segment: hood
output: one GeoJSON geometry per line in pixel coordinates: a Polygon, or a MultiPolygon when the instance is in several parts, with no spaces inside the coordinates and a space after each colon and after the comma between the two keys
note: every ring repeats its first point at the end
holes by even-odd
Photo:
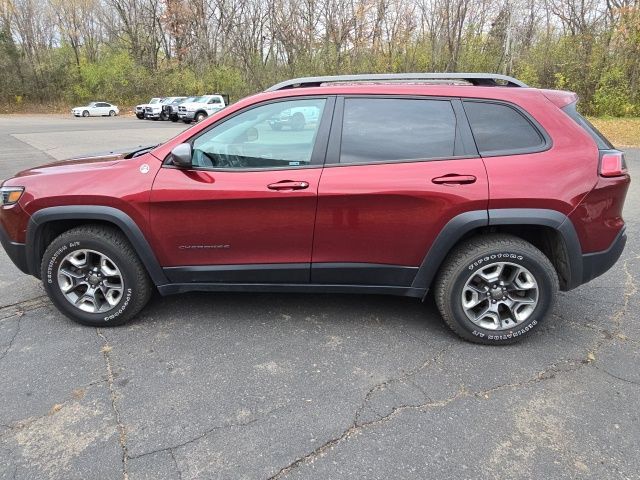
{"type": "Polygon", "coordinates": [[[132,147],[105,152],[80,156],[65,160],[57,161],[39,166],[19,172],[14,178],[37,175],[66,173],[73,171],[84,171],[108,168],[117,164],[122,161],[139,156],[158,145],[152,145],[150,146],[144,146],[132,147]]]}

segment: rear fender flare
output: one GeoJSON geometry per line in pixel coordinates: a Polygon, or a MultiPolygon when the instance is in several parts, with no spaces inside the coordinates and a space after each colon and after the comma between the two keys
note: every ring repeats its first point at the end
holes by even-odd
{"type": "Polygon", "coordinates": [[[472,211],[463,213],[452,218],[443,228],[422,261],[411,287],[428,290],[440,267],[450,251],[467,233],[477,228],[504,225],[536,225],[549,227],[555,229],[561,236],[565,245],[569,269],[569,277],[567,282],[566,291],[581,285],[582,275],[582,249],[575,228],[567,216],[555,210],[543,209],[515,208],[517,209],[496,209],[472,211]]]}

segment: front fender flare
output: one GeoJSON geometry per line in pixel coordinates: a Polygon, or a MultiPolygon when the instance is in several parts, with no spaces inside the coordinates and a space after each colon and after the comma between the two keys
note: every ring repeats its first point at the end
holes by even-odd
{"type": "Polygon", "coordinates": [[[35,212],[30,218],[27,229],[26,247],[27,267],[30,273],[37,276],[39,272],[39,252],[43,250],[42,228],[46,223],[59,220],[95,220],[108,222],[114,224],[124,233],[145,266],[152,280],[157,286],[169,283],[150,245],[141,230],[132,218],[124,212],[113,207],[89,205],[70,205],[44,208],[35,212]]]}

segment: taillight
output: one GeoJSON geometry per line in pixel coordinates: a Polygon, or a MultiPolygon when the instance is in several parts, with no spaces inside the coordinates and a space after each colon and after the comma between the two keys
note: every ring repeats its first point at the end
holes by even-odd
{"type": "Polygon", "coordinates": [[[622,176],[627,173],[627,168],[623,152],[615,151],[613,152],[604,152],[601,154],[600,165],[600,175],[604,177],[611,177],[622,176]]]}

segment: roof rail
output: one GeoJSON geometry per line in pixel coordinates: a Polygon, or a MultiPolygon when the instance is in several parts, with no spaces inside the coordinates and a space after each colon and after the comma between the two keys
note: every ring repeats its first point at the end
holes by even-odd
{"type": "Polygon", "coordinates": [[[266,90],[268,92],[294,88],[315,87],[326,83],[345,82],[377,82],[375,81],[397,82],[439,80],[464,80],[476,86],[495,86],[518,87],[529,87],[526,84],[512,77],[500,74],[482,73],[402,73],[398,74],[366,74],[344,75],[309,77],[305,77],[288,80],[274,85],[266,90]]]}

